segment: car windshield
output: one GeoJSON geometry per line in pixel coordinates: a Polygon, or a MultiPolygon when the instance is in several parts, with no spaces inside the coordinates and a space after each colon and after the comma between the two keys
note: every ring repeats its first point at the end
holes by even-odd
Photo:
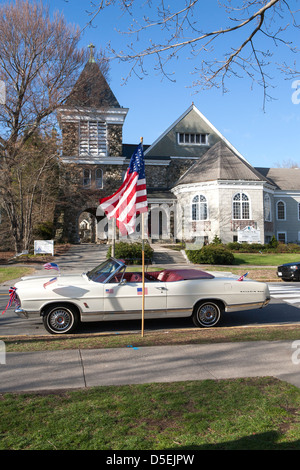
{"type": "Polygon", "coordinates": [[[110,278],[120,270],[124,265],[124,264],[118,261],[113,259],[108,259],[110,260],[105,261],[87,273],[86,274],[90,280],[94,281],[95,282],[103,283],[108,282],[110,278]]]}

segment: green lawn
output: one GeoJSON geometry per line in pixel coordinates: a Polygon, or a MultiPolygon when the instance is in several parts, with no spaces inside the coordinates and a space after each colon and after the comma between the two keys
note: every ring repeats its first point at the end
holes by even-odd
{"type": "Polygon", "coordinates": [[[285,253],[272,253],[268,254],[262,253],[263,254],[257,253],[234,253],[235,265],[247,265],[270,266],[277,266],[281,264],[292,262],[300,261],[300,254],[296,253],[289,254],[285,253]]]}
{"type": "Polygon", "coordinates": [[[249,327],[220,327],[205,329],[197,328],[192,326],[192,322],[188,323],[182,323],[182,328],[171,329],[167,330],[147,330],[148,324],[146,320],[145,329],[145,333],[142,338],[141,332],[134,333],[130,332],[117,332],[117,323],[116,328],[117,334],[113,333],[97,333],[91,334],[81,333],[77,333],[69,335],[44,335],[40,336],[36,335],[31,336],[23,335],[0,336],[0,340],[4,342],[8,353],[16,353],[40,351],[50,351],[80,349],[125,348],[131,346],[138,347],[161,346],[167,345],[172,346],[187,344],[207,344],[252,341],[292,341],[300,339],[300,325],[269,325],[249,327]]]}
{"type": "Polygon", "coordinates": [[[246,379],[215,381],[200,381],[105,387],[98,387],[81,391],[70,391],[53,394],[6,394],[0,397],[0,430],[1,436],[0,449],[12,450],[43,450],[47,449],[72,450],[153,450],[248,449],[300,449],[300,425],[299,418],[300,390],[274,378],[253,378],[246,379]]]}
{"type": "MultiPolygon", "coordinates": [[[[90,388],[77,391],[63,391],[36,393],[0,393],[0,450],[74,450],[98,449],[103,450],[147,450],[256,449],[300,449],[300,389],[275,378],[266,377],[242,379],[194,381],[90,388]]],[[[41,337],[2,337],[9,352],[51,349],[63,349],[91,347],[125,347],[131,344],[140,346],[183,343],[200,344],[228,341],[238,341],[294,339],[299,338],[300,327],[286,326],[282,327],[246,328],[219,328],[212,330],[189,329],[169,331],[168,335],[157,332],[147,332],[144,338],[137,334],[103,335],[70,335],[65,338],[41,337]]]]}
{"type": "Polygon", "coordinates": [[[15,279],[19,278],[19,277],[31,274],[35,271],[33,268],[19,267],[12,266],[9,266],[5,267],[1,267],[0,270],[0,283],[2,283],[8,280],[15,279]]]}

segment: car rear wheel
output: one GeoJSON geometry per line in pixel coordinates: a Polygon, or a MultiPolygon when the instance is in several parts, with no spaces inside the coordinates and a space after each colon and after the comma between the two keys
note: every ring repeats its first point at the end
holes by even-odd
{"type": "Polygon", "coordinates": [[[72,333],[76,328],[79,322],[79,318],[78,313],[75,308],[70,306],[56,305],[57,306],[52,306],[47,309],[44,314],[43,319],[44,326],[47,331],[52,334],[61,334],[72,333]]]}
{"type": "Polygon", "coordinates": [[[223,306],[217,302],[213,301],[203,301],[198,303],[195,308],[192,317],[193,323],[198,327],[206,327],[206,328],[214,326],[220,321],[222,314],[224,310],[223,306]]]}

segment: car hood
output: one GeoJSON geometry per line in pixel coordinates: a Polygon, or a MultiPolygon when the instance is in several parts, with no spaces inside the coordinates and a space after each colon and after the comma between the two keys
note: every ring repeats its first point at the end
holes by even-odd
{"type": "Polygon", "coordinates": [[[35,287],[33,288],[43,287],[46,282],[56,277],[57,279],[54,285],[65,286],[69,286],[71,285],[76,286],[84,284],[89,282],[89,281],[86,275],[82,273],[80,274],[69,274],[61,275],[57,273],[53,273],[52,275],[46,274],[48,275],[38,276],[26,276],[21,278],[21,280],[16,283],[15,286],[17,289],[24,288],[28,288],[35,287]]]}

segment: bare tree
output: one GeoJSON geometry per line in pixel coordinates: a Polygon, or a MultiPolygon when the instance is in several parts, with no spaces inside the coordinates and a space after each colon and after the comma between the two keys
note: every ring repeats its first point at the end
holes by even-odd
{"type": "MultiPolygon", "coordinates": [[[[197,89],[220,87],[226,92],[226,79],[232,76],[249,78],[263,87],[264,99],[270,96],[268,88],[273,86],[270,73],[280,46],[295,53],[297,49],[290,40],[290,28],[298,28],[299,11],[292,11],[296,4],[290,0],[209,0],[183,0],[179,2],[167,2],[163,0],[145,0],[139,9],[137,0],[94,0],[91,4],[90,13],[90,25],[104,8],[116,6],[125,14],[129,15],[128,29],[119,32],[128,36],[127,49],[119,51],[110,46],[112,56],[131,64],[129,76],[134,73],[141,77],[146,73],[147,59],[154,56],[155,62],[154,68],[171,80],[176,78],[170,69],[170,64],[173,59],[190,59],[190,70],[197,76],[192,85],[197,89]],[[210,8],[215,7],[224,13],[224,24],[220,24],[214,29],[207,29],[205,22],[205,5],[210,2],[210,8]]],[[[278,67],[290,73],[295,70],[294,64],[278,64],[278,67]]]]}
{"type": "Polygon", "coordinates": [[[30,245],[34,228],[37,224],[53,218],[53,211],[58,189],[57,185],[58,177],[57,141],[55,133],[51,135],[36,132],[31,138],[27,140],[17,157],[13,159],[5,158],[1,166],[0,189],[2,197],[2,205],[9,220],[10,232],[15,243],[15,249],[18,253],[23,249],[28,249],[30,245]]]}
{"type": "Polygon", "coordinates": [[[84,51],[78,49],[80,34],[79,29],[66,23],[62,15],[57,13],[50,17],[49,10],[40,2],[36,3],[28,0],[17,0],[13,3],[5,3],[0,6],[0,78],[6,85],[6,104],[0,107],[0,151],[1,155],[0,190],[0,201],[9,220],[16,251],[28,248],[31,239],[34,207],[42,187],[47,179],[47,173],[57,165],[57,148],[48,130],[53,124],[54,112],[68,97],[85,59],[84,51]],[[36,135],[39,135],[39,145],[34,140],[36,135]]]}
{"type": "Polygon", "coordinates": [[[296,162],[290,159],[279,162],[277,162],[276,167],[279,168],[285,168],[292,169],[299,168],[299,164],[296,162]]]}

